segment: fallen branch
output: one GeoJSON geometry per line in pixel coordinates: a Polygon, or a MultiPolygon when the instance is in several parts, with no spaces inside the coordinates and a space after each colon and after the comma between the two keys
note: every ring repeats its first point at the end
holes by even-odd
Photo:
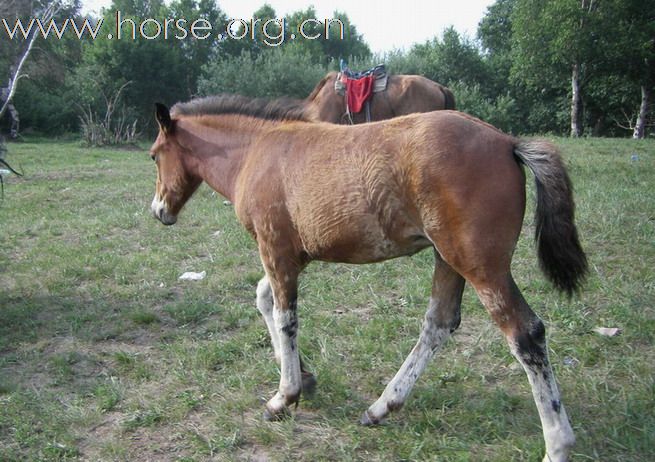
{"type": "Polygon", "coordinates": [[[0,158],[0,164],[1,164],[7,169],[14,174],[18,176],[23,176],[23,174],[18,172],[9,165],[4,159],[0,158]]]}

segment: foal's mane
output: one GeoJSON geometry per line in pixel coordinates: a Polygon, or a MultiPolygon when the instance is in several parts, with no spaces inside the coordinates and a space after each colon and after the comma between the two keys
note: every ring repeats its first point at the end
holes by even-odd
{"type": "Polygon", "coordinates": [[[303,100],[288,98],[271,99],[263,98],[251,98],[239,95],[232,95],[224,94],[194,99],[187,102],[175,104],[171,110],[171,115],[194,116],[230,114],[249,116],[267,120],[293,120],[306,121],[310,119],[306,111],[303,100]]]}

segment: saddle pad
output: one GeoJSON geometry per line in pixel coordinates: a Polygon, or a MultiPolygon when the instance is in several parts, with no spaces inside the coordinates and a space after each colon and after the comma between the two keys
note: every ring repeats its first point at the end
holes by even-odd
{"type": "Polygon", "coordinates": [[[373,93],[373,88],[375,80],[375,77],[371,75],[356,80],[348,79],[346,85],[347,101],[350,112],[355,113],[359,113],[362,109],[365,103],[373,93]]]}
{"type": "MultiPolygon", "coordinates": [[[[388,74],[385,72],[381,74],[373,74],[375,78],[375,82],[373,88],[373,93],[381,92],[386,90],[388,82],[388,74]]],[[[346,82],[348,78],[344,73],[338,73],[334,85],[335,92],[343,97],[346,93],[346,82]]]]}

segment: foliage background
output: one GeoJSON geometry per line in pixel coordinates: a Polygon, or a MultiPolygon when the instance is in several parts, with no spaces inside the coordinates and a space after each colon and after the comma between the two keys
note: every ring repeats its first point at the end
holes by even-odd
{"type": "MultiPolygon", "coordinates": [[[[261,30],[255,40],[220,40],[216,33],[210,40],[109,40],[101,34],[96,40],[79,40],[70,34],[63,40],[42,40],[26,71],[30,78],[22,80],[14,103],[20,112],[23,128],[49,135],[80,131],[80,115],[86,107],[103,113],[106,98],[130,81],[121,100],[122,110],[130,120],[137,118],[142,134],[152,135],[151,107],[156,100],[169,104],[196,96],[226,92],[269,97],[286,96],[305,98],[324,73],[337,69],[341,57],[357,70],[384,61],[394,73],[420,74],[453,88],[459,107],[512,133],[544,133],[565,134],[569,131],[571,96],[571,65],[581,64],[582,120],[585,135],[628,136],[641,103],[641,87],[652,91],[655,80],[655,0],[596,0],[585,10],[577,0],[496,0],[480,21],[476,37],[463,36],[452,28],[435,32],[435,37],[406,50],[374,55],[346,14],[335,10],[334,15],[346,24],[344,41],[333,36],[328,40],[290,40],[290,35],[301,20],[317,16],[312,7],[287,15],[284,43],[276,48],[263,44],[261,30]]],[[[114,0],[111,7],[103,12],[106,25],[112,23],[116,9],[138,22],[146,18],[207,19],[217,29],[226,27],[227,17],[214,0],[175,0],[167,5],[161,0],[114,0]]],[[[9,18],[29,18],[39,7],[38,1],[12,0],[0,13],[9,18]]],[[[0,69],[6,69],[20,50],[20,42],[2,39],[0,51],[0,69]]],[[[59,14],[59,20],[71,16],[82,22],[78,2],[73,0],[59,14]]],[[[274,9],[265,4],[252,15],[263,20],[278,18],[274,9]]]]}

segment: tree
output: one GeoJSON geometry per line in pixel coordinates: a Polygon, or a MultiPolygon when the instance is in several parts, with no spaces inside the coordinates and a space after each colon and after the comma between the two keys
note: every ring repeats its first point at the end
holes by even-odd
{"type": "MultiPolygon", "coordinates": [[[[633,130],[633,139],[641,139],[645,138],[647,124],[649,115],[652,109],[653,99],[653,81],[651,78],[650,82],[645,82],[641,87],[641,101],[637,118],[633,130]]],[[[653,59],[651,58],[646,60],[646,67],[653,68],[653,59]]]]}
{"type": "MultiPolygon", "coordinates": [[[[486,78],[478,84],[484,95],[494,103],[480,113],[489,115],[483,118],[513,133],[527,133],[560,132],[563,119],[567,119],[566,104],[563,98],[566,82],[555,79],[550,76],[535,84],[527,84],[528,79],[518,77],[516,70],[513,71],[516,51],[515,47],[513,17],[518,0],[498,0],[489,6],[478,26],[477,35],[481,49],[482,57],[487,69],[486,78]]],[[[464,103],[468,100],[474,103],[475,92],[464,95],[465,99],[458,95],[458,99],[464,103]]],[[[480,101],[484,108],[485,103],[480,101]]]]}
{"type": "MultiPolygon", "coordinates": [[[[0,3],[0,8],[13,7],[12,13],[5,10],[1,15],[6,19],[9,26],[9,32],[13,31],[13,39],[2,38],[2,47],[0,47],[0,69],[9,69],[17,63],[28,45],[28,40],[37,32],[34,43],[16,81],[18,85],[11,103],[20,111],[21,127],[29,127],[47,133],[59,133],[76,129],[77,119],[74,103],[76,95],[71,92],[72,69],[79,64],[81,57],[81,42],[72,34],[65,34],[59,39],[52,28],[53,24],[60,26],[72,17],[79,26],[81,18],[78,13],[80,1],[72,0],[57,2],[58,11],[52,18],[53,22],[47,21],[43,24],[42,9],[54,4],[50,0],[46,1],[19,0],[14,2],[0,3]],[[41,21],[44,30],[51,29],[47,39],[42,38],[36,19],[41,21]],[[19,19],[24,28],[26,37],[14,21],[19,19]],[[34,20],[31,30],[28,24],[34,20]]],[[[5,27],[3,23],[0,28],[5,36],[5,27]]],[[[0,87],[6,82],[0,81],[0,87]]]]}
{"type": "MultiPolygon", "coordinates": [[[[268,49],[273,45],[267,45],[265,41],[272,43],[277,43],[278,39],[273,40],[272,37],[276,37],[281,32],[276,13],[273,7],[267,4],[265,4],[252,14],[252,22],[244,22],[241,20],[227,24],[230,28],[231,32],[227,32],[223,41],[220,46],[216,50],[216,54],[220,57],[230,56],[235,57],[239,56],[246,52],[251,56],[255,56],[268,49]]],[[[280,35],[283,39],[284,34],[280,35]]]]}
{"type": "MultiPolygon", "coordinates": [[[[20,35],[6,41],[11,42],[2,57],[5,62],[9,63],[6,77],[7,86],[3,88],[0,100],[0,119],[8,110],[12,117],[11,135],[15,138],[18,134],[18,114],[12,103],[17,90],[19,80],[24,77],[23,70],[36,42],[40,35],[37,28],[33,26],[25,37],[20,35]]],[[[11,0],[0,7],[0,15],[6,20],[13,16],[17,21],[22,19],[25,24],[30,21],[25,17],[33,14],[39,18],[42,24],[46,24],[52,20],[58,12],[62,10],[66,5],[57,0],[53,1],[32,3],[25,0],[11,0]]],[[[12,30],[17,31],[17,27],[12,30]]]]}
{"type": "Polygon", "coordinates": [[[198,81],[202,66],[221,44],[218,33],[199,30],[195,38],[190,31],[194,21],[204,20],[200,25],[211,25],[215,30],[225,26],[226,17],[212,0],[175,0],[169,7],[161,0],[113,0],[111,8],[104,11],[104,23],[116,24],[116,12],[120,10],[123,23],[121,40],[100,36],[95,40],[85,42],[83,64],[76,72],[87,79],[79,79],[80,92],[92,100],[86,102],[104,112],[105,99],[95,97],[94,85],[102,87],[107,95],[113,95],[128,82],[132,83],[124,89],[121,100],[134,115],[154,130],[151,114],[155,101],[170,104],[190,98],[198,93],[198,81]],[[167,36],[153,20],[163,23],[167,18],[185,19],[181,29],[171,26],[167,36]],[[143,23],[144,36],[140,30],[143,23]]]}
{"type": "Polygon", "coordinates": [[[613,33],[605,35],[605,40],[602,47],[606,56],[606,62],[611,64],[605,67],[604,72],[608,76],[621,75],[624,81],[623,85],[641,96],[633,100],[639,101],[637,109],[625,111],[628,126],[620,125],[631,130],[633,138],[638,139],[644,138],[652,105],[653,91],[655,84],[655,0],[605,0],[604,6],[606,21],[613,23],[613,33]]]}
{"type": "Polygon", "coordinates": [[[227,23],[227,17],[223,11],[217,7],[215,0],[176,0],[170,3],[169,12],[171,18],[186,18],[190,21],[203,19],[215,29],[208,38],[203,40],[192,38],[182,40],[178,43],[186,69],[185,78],[186,93],[189,97],[198,93],[198,79],[201,74],[201,68],[221,45],[217,30],[225,30],[227,23]]]}
{"type": "Polygon", "coordinates": [[[322,21],[317,20],[316,10],[313,6],[290,13],[282,21],[270,5],[266,4],[253,13],[253,21],[246,24],[235,24],[237,30],[226,41],[221,50],[221,55],[239,56],[244,51],[248,51],[251,56],[255,57],[260,53],[270,51],[275,48],[296,48],[303,54],[308,54],[313,62],[325,64],[343,58],[358,58],[370,56],[370,50],[357,30],[356,26],[351,23],[347,15],[343,12],[335,11],[332,18],[322,21]]]}
{"type": "Polygon", "coordinates": [[[489,80],[488,84],[497,94],[505,91],[511,86],[510,73],[512,65],[512,14],[517,0],[498,0],[488,7],[486,13],[481,20],[478,26],[477,35],[483,50],[483,57],[488,67],[489,80]]]}
{"type": "Polygon", "coordinates": [[[414,45],[408,54],[414,55],[416,60],[423,63],[417,70],[421,74],[435,81],[448,85],[455,82],[463,83],[467,85],[476,85],[487,80],[488,72],[479,49],[469,37],[461,36],[452,26],[443,31],[441,38],[436,37],[422,44],[414,45]]]}
{"type": "MultiPolygon", "coordinates": [[[[290,47],[295,48],[302,54],[307,54],[314,63],[327,64],[340,58],[362,58],[370,56],[370,50],[364,41],[362,36],[351,22],[346,13],[337,11],[333,13],[332,18],[321,21],[317,20],[317,15],[315,7],[311,6],[306,9],[290,13],[284,19],[285,30],[283,38],[273,40],[272,44],[262,48],[290,47]]],[[[275,18],[275,12],[270,6],[266,5],[253,14],[255,18],[260,18],[264,21],[275,18]]],[[[272,35],[275,36],[278,31],[273,27],[272,35]]],[[[258,43],[262,42],[261,37],[258,43]]],[[[260,32],[260,37],[264,36],[260,32]]]]}
{"type": "MultiPolygon", "coordinates": [[[[305,98],[320,80],[334,65],[338,58],[367,59],[370,55],[370,50],[345,13],[335,12],[328,29],[329,37],[325,38],[325,24],[316,22],[316,10],[312,7],[291,13],[284,18],[284,30],[272,7],[265,5],[253,14],[257,29],[242,40],[228,39],[204,67],[199,82],[200,94],[235,93],[251,96],[270,97],[289,96],[299,98],[305,98]],[[241,40],[245,42],[239,54],[233,54],[241,40]],[[250,40],[254,34],[255,40],[250,40]]],[[[245,25],[233,34],[238,37],[245,33],[245,25]]]]}
{"type": "Polygon", "coordinates": [[[514,54],[513,75],[529,86],[536,87],[546,87],[559,86],[569,75],[571,92],[570,118],[571,136],[580,136],[582,132],[582,110],[584,86],[590,79],[594,67],[602,57],[598,45],[599,18],[598,11],[599,0],[552,0],[545,2],[538,0],[517,0],[511,17],[513,32],[512,37],[514,54]]]}

